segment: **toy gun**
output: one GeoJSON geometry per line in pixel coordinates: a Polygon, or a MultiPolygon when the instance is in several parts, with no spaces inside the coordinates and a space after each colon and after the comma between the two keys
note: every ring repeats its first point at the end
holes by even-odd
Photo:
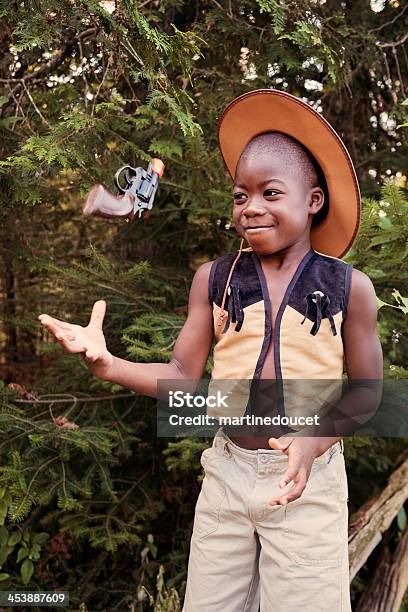
{"type": "Polygon", "coordinates": [[[105,218],[124,218],[133,220],[137,213],[141,217],[143,210],[151,210],[158,185],[159,179],[162,175],[165,167],[161,159],[152,159],[146,171],[142,167],[134,168],[128,165],[122,167],[116,172],[114,182],[121,195],[115,196],[101,184],[95,185],[88,195],[82,212],[87,216],[92,215],[105,218]]]}

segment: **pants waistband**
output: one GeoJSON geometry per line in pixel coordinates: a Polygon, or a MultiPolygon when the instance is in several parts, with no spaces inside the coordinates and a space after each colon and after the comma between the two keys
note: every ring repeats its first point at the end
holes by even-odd
{"type": "MultiPolygon", "coordinates": [[[[239,446],[231,440],[221,427],[215,435],[212,446],[221,454],[225,454],[236,455],[246,462],[256,464],[260,460],[263,464],[272,463],[276,464],[288,462],[288,455],[282,451],[273,449],[247,449],[239,446]]],[[[343,440],[340,440],[327,449],[323,454],[314,459],[314,463],[329,463],[331,458],[335,454],[344,452],[344,447],[343,440]]]]}

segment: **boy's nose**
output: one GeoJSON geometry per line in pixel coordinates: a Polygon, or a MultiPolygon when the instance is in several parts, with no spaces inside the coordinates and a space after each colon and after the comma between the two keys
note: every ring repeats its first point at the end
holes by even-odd
{"type": "Polygon", "coordinates": [[[255,199],[252,199],[247,201],[246,207],[244,208],[243,213],[245,216],[252,217],[252,216],[265,214],[265,209],[263,205],[259,200],[255,199]]]}

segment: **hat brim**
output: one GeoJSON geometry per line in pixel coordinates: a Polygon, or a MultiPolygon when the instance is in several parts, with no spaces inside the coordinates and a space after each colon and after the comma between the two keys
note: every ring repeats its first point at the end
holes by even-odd
{"type": "Polygon", "coordinates": [[[311,228],[311,247],[322,254],[340,258],[350,249],[359,228],[361,209],[361,197],[355,170],[349,154],[341,139],[329,123],[307,103],[288,93],[272,89],[262,89],[245,93],[231,102],[224,111],[219,121],[218,136],[220,150],[230,175],[234,179],[238,161],[245,146],[257,135],[271,131],[279,131],[296,138],[313,154],[325,175],[329,196],[329,210],[325,219],[318,226],[311,228]]]}

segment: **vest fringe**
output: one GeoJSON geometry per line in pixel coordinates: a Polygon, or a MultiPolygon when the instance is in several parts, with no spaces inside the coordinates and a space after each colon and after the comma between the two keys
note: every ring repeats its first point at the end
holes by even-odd
{"type": "Polygon", "coordinates": [[[329,309],[330,299],[328,295],[326,295],[319,291],[311,292],[305,297],[306,305],[306,314],[300,324],[304,323],[314,305],[316,309],[316,319],[309,333],[315,336],[319,330],[323,316],[326,315],[330,323],[331,329],[333,336],[337,336],[337,332],[332,314],[329,309]]]}
{"type": "MultiPolygon", "coordinates": [[[[230,304],[229,306],[230,298],[228,301],[228,311],[225,310],[225,304],[227,296],[228,289],[230,288],[230,283],[234,269],[241,255],[243,247],[244,241],[242,237],[239,250],[236,257],[233,262],[225,285],[221,307],[220,313],[217,322],[217,326],[221,326],[224,321],[228,315],[228,318],[225,327],[222,333],[226,332],[229,326],[230,316],[230,304]]],[[[244,316],[242,307],[237,311],[241,310],[243,314],[239,315],[237,314],[234,320],[238,320],[238,316],[242,317],[240,324],[239,329],[241,328],[244,316]]],[[[232,307],[231,305],[231,317],[232,315],[232,307]]],[[[239,331],[237,328],[236,331],[239,331]]]]}

